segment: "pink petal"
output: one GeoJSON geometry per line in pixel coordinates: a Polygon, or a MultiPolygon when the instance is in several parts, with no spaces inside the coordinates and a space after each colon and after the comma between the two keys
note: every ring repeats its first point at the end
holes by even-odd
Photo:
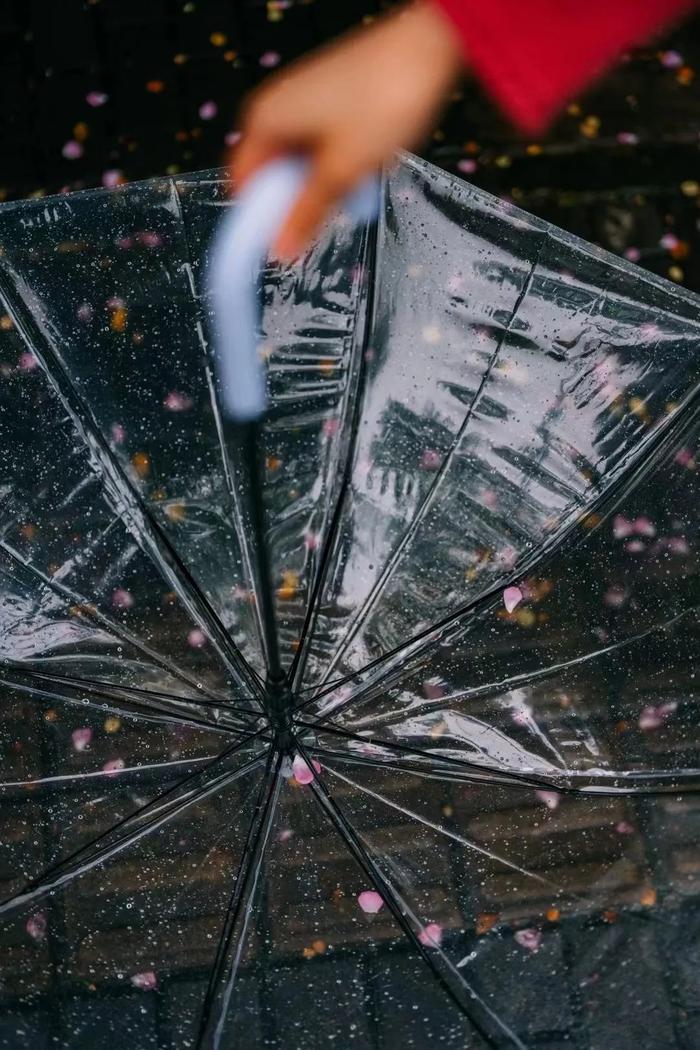
{"type": "Polygon", "coordinates": [[[192,406],[193,402],[191,398],[184,394],[178,392],[172,391],[165,397],[163,404],[166,409],[173,412],[180,412],[189,410],[192,406]]]}
{"type": "Polygon", "coordinates": [[[65,159],[73,160],[82,157],[84,150],[82,145],[77,140],[69,140],[64,145],[62,149],[62,154],[65,159]]]}
{"type": "Polygon", "coordinates": [[[477,169],[477,162],[473,159],[466,158],[459,161],[458,160],[457,167],[459,171],[465,174],[473,174],[477,169]]]}
{"type": "Polygon", "coordinates": [[[34,370],[39,366],[39,362],[36,356],[31,351],[27,351],[22,353],[19,359],[18,366],[21,372],[30,372],[34,370]]]}
{"type": "Polygon", "coordinates": [[[634,529],[633,523],[621,515],[616,515],[613,519],[613,534],[614,538],[619,539],[628,537],[633,533],[634,529]]]}
{"type": "Polygon", "coordinates": [[[437,470],[440,468],[442,461],[441,455],[434,449],[427,449],[422,453],[419,465],[421,469],[430,471],[437,470]]]}
{"type": "Polygon", "coordinates": [[[373,890],[367,890],[360,893],[357,898],[358,903],[363,912],[370,914],[376,914],[382,908],[384,903],[383,899],[379,893],[373,890]]]}
{"type": "Polygon", "coordinates": [[[264,68],[273,68],[278,65],[281,60],[280,54],[274,51],[266,51],[259,57],[259,64],[264,68]]]}
{"type": "Polygon", "coordinates": [[[520,946],[532,952],[536,952],[540,946],[542,938],[542,932],[534,928],[527,928],[515,932],[514,939],[520,946]]]}
{"type": "Polygon", "coordinates": [[[442,698],[446,695],[446,690],[443,683],[437,678],[432,678],[423,682],[423,692],[425,697],[430,700],[437,700],[442,698]]]}
{"type": "Polygon", "coordinates": [[[625,820],[620,820],[615,826],[615,831],[619,834],[625,835],[634,833],[635,829],[634,826],[625,820]]]}
{"type": "Polygon", "coordinates": [[[297,754],[294,758],[292,767],[295,780],[302,785],[310,784],[315,779],[315,775],[321,772],[321,766],[317,761],[312,759],[312,764],[313,770],[309,767],[303,757],[297,754]]]}
{"type": "Polygon", "coordinates": [[[108,94],[96,90],[94,91],[90,91],[86,96],[86,102],[92,107],[97,108],[105,104],[108,100],[108,94]]]}
{"type": "Polygon", "coordinates": [[[156,248],[162,245],[163,241],[161,235],[154,231],[142,231],[136,234],[136,237],[140,244],[149,248],[156,248]]]}
{"type": "Polygon", "coordinates": [[[85,322],[91,320],[94,315],[94,308],[89,303],[85,302],[77,306],[76,315],[80,321],[85,322]]]}
{"type": "Polygon", "coordinates": [[[628,595],[625,589],[615,585],[610,587],[603,597],[603,600],[605,604],[612,608],[621,608],[627,601],[628,595]]]}
{"type": "Polygon", "coordinates": [[[510,586],[503,591],[503,601],[507,612],[510,613],[520,604],[523,599],[523,594],[519,587],[515,586],[510,586]]]}
{"type": "Polygon", "coordinates": [[[126,304],[122,298],[118,296],[111,296],[106,302],[106,307],[111,310],[119,310],[125,308],[126,304]]]}
{"type": "Polygon", "coordinates": [[[115,445],[119,445],[124,442],[126,435],[124,427],[120,424],[113,424],[110,432],[112,441],[115,445]]]}
{"type": "Polygon", "coordinates": [[[103,186],[107,188],[113,188],[119,185],[124,175],[120,169],[108,169],[103,172],[101,181],[103,186]]]}
{"type": "Polygon", "coordinates": [[[639,728],[645,731],[657,729],[663,724],[663,720],[653,706],[647,706],[641,711],[638,722],[639,728]]]}
{"type": "Polygon", "coordinates": [[[666,50],[660,55],[660,60],[663,67],[669,69],[674,69],[683,65],[684,60],[682,55],[677,50],[666,50]]]}
{"type": "Polygon", "coordinates": [[[656,527],[647,516],[640,516],[632,523],[635,533],[647,537],[654,537],[656,534],[656,527]]]}
{"type": "Polygon", "coordinates": [[[105,773],[113,775],[125,768],[125,764],[124,760],[120,758],[116,758],[108,761],[103,765],[102,770],[105,773]]]}
{"type": "Polygon", "coordinates": [[[517,561],[517,553],[516,549],[510,546],[508,546],[496,553],[496,561],[503,567],[507,569],[512,569],[517,561]]]}
{"type": "Polygon", "coordinates": [[[121,609],[130,608],[135,603],[132,594],[127,590],[123,588],[118,588],[113,591],[112,598],[112,603],[113,607],[121,609]]]}
{"type": "Polygon", "coordinates": [[[558,806],[560,802],[560,795],[557,791],[538,790],[534,792],[538,799],[545,804],[548,809],[555,810],[558,806]]]}
{"type": "Polygon", "coordinates": [[[304,545],[307,551],[311,551],[317,549],[319,541],[319,535],[308,531],[304,533],[304,545]]]}
{"type": "Polygon", "coordinates": [[[81,752],[87,749],[91,742],[93,735],[93,729],[85,727],[74,730],[71,735],[73,746],[75,750],[81,752]]]}
{"type": "Polygon", "coordinates": [[[199,108],[199,115],[202,120],[210,120],[216,117],[218,112],[218,107],[215,101],[205,101],[199,108]]]}
{"type": "Polygon", "coordinates": [[[531,724],[532,718],[532,710],[529,705],[523,703],[513,708],[511,712],[511,717],[514,724],[521,726],[527,726],[531,724]]]}
{"type": "Polygon", "coordinates": [[[337,418],[332,418],[324,420],[322,430],[323,436],[329,438],[335,435],[340,430],[340,420],[337,418]]]}
{"type": "Polygon", "coordinates": [[[642,552],[646,550],[646,545],[640,540],[630,540],[625,545],[625,549],[628,553],[637,554],[642,552]]]}
{"type": "Polygon", "coordinates": [[[692,467],[694,464],[694,453],[689,449],[685,448],[678,451],[675,457],[675,462],[684,467],[692,467]]]}
{"type": "Polygon", "coordinates": [[[685,538],[680,536],[678,536],[669,538],[668,543],[668,549],[673,553],[679,555],[687,555],[690,550],[689,544],[685,538]]]}
{"type": "Polygon", "coordinates": [[[143,990],[154,990],[157,986],[157,977],[154,971],[147,971],[135,974],[130,977],[130,983],[136,988],[143,990]]]}
{"type": "Polygon", "coordinates": [[[677,247],[679,243],[678,237],[672,233],[665,233],[660,240],[660,246],[665,249],[670,251],[677,247]]]}
{"type": "Polygon", "coordinates": [[[231,147],[235,145],[240,141],[241,137],[241,133],[237,131],[230,131],[225,135],[224,139],[225,145],[231,147]]]}
{"type": "Polygon", "coordinates": [[[635,145],[639,143],[639,138],[637,134],[632,132],[623,132],[618,133],[616,137],[618,143],[626,145],[635,145]]]}
{"type": "Polygon", "coordinates": [[[427,947],[439,947],[442,939],[442,927],[436,923],[430,923],[420,932],[418,938],[421,944],[427,947]]]}
{"type": "Polygon", "coordinates": [[[639,261],[641,254],[640,250],[636,247],[630,246],[624,252],[624,256],[627,260],[635,263],[639,261]]]}
{"type": "Polygon", "coordinates": [[[677,708],[677,702],[673,701],[658,705],[651,705],[645,706],[640,714],[638,724],[640,729],[646,731],[658,729],[667,721],[670,716],[677,708]]]}
{"type": "Polygon", "coordinates": [[[192,629],[187,636],[187,641],[189,646],[196,649],[201,649],[207,644],[207,638],[204,632],[200,629],[192,629]]]}
{"type": "Polygon", "coordinates": [[[40,912],[31,916],[27,921],[25,925],[26,931],[34,941],[39,942],[44,941],[47,931],[47,920],[44,913],[40,912]]]}

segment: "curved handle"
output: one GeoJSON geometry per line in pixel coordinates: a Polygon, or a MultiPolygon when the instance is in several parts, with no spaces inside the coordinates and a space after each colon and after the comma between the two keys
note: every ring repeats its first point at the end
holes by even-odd
{"type": "MultiPolygon", "coordinates": [[[[272,162],[259,172],[243,190],[232,207],[228,209],[215,236],[208,274],[208,286],[214,312],[215,332],[215,352],[223,413],[226,418],[238,423],[253,422],[264,414],[267,402],[265,377],[262,362],[257,352],[258,323],[257,280],[271,243],[298,195],[307,176],[308,164],[301,158],[289,157],[272,162]]],[[[343,205],[356,221],[375,217],[379,204],[379,182],[373,177],[360,186],[343,205]]]]}

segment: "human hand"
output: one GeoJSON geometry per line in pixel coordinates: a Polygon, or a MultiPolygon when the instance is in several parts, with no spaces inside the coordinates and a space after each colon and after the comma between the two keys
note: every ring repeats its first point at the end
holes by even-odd
{"type": "Polygon", "coordinates": [[[287,260],[297,257],[332,208],[365,177],[391,160],[397,149],[415,147],[429,131],[456,78],[463,59],[451,26],[436,6],[419,1],[345,37],[273,76],[254,92],[244,107],[241,142],[234,148],[230,161],[235,186],[238,191],[262,165],[283,154],[302,153],[310,162],[309,178],[271,249],[271,256],[287,260]]]}

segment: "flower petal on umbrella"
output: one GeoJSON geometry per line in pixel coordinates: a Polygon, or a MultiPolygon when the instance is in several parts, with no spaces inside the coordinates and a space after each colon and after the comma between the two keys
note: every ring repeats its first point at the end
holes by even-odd
{"type": "Polygon", "coordinates": [[[154,971],[146,971],[141,973],[133,974],[130,978],[130,983],[136,988],[147,991],[157,988],[157,977],[154,971]]]}
{"type": "Polygon", "coordinates": [[[507,612],[510,613],[520,604],[523,599],[523,594],[519,587],[515,586],[510,586],[503,591],[503,601],[507,612]]]}
{"type": "Polygon", "coordinates": [[[43,912],[38,912],[30,917],[25,924],[26,931],[33,940],[37,942],[43,941],[46,936],[47,930],[47,918],[43,912]]]}
{"type": "Polygon", "coordinates": [[[621,515],[616,515],[613,519],[612,525],[614,538],[619,539],[628,537],[633,533],[634,529],[633,523],[623,516],[621,515]]]}
{"type": "Polygon", "coordinates": [[[527,928],[515,932],[514,939],[520,946],[530,951],[536,952],[540,946],[542,938],[542,932],[534,928],[527,928]]]}
{"type": "Polygon", "coordinates": [[[548,809],[553,810],[557,808],[560,802],[560,795],[557,791],[538,790],[534,792],[538,799],[546,805],[548,809]]]}
{"type": "Polygon", "coordinates": [[[421,944],[427,947],[437,948],[441,944],[443,929],[438,923],[430,923],[419,932],[418,938],[421,944]]]}
{"type": "Polygon", "coordinates": [[[93,734],[93,730],[88,727],[83,727],[74,730],[71,735],[72,742],[74,750],[81,752],[88,748],[91,742],[93,734]]]}
{"type": "Polygon", "coordinates": [[[358,903],[363,912],[370,914],[376,914],[382,908],[384,903],[383,899],[379,893],[373,890],[365,890],[360,893],[357,898],[358,903]]]}
{"type": "Polygon", "coordinates": [[[316,774],[320,773],[321,767],[317,761],[312,759],[311,764],[313,768],[309,767],[304,758],[298,754],[294,758],[292,768],[294,777],[297,782],[302,785],[310,784],[315,778],[316,774]]]}

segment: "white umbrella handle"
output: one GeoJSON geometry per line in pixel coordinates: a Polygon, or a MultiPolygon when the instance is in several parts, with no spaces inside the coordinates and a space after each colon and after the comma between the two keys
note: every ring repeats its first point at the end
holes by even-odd
{"type": "MultiPolygon", "coordinates": [[[[299,157],[287,157],[268,164],[247,184],[221,222],[214,241],[208,273],[208,286],[214,313],[215,345],[221,404],[225,418],[238,423],[247,423],[262,418],[267,402],[265,376],[261,359],[257,351],[259,312],[257,281],[269,248],[303,186],[308,170],[308,163],[299,157]]],[[[379,203],[379,181],[373,177],[362,184],[344,203],[344,208],[355,221],[369,220],[377,214],[379,203]]]]}

